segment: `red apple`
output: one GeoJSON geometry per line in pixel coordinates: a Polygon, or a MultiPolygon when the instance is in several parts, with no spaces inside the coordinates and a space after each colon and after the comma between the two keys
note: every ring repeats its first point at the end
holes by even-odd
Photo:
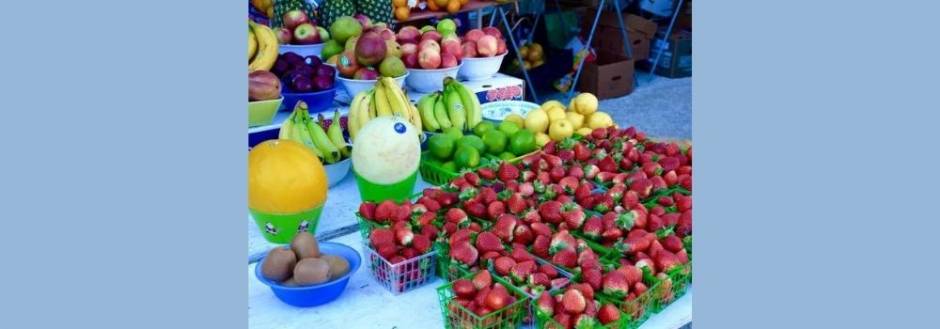
{"type": "Polygon", "coordinates": [[[490,35],[496,37],[497,39],[501,39],[502,38],[502,34],[500,30],[498,28],[494,27],[484,27],[482,31],[487,35],[490,35]]]}
{"type": "Polygon", "coordinates": [[[418,55],[418,61],[421,68],[428,69],[436,69],[440,67],[442,60],[441,56],[439,52],[432,48],[425,48],[420,51],[418,55]]]}
{"type": "Polygon", "coordinates": [[[462,50],[461,46],[460,41],[456,36],[449,36],[442,39],[441,44],[441,53],[448,53],[453,55],[458,60],[462,57],[462,50]]]}
{"type": "Polygon", "coordinates": [[[403,57],[410,54],[417,54],[418,50],[418,46],[416,44],[412,43],[404,43],[400,45],[401,51],[403,57]]]}
{"type": "Polygon", "coordinates": [[[442,53],[441,58],[441,68],[447,68],[454,67],[458,65],[458,59],[453,54],[444,52],[446,53],[442,53]]]}
{"type": "Polygon", "coordinates": [[[421,36],[421,32],[416,27],[412,26],[403,26],[399,31],[397,35],[397,41],[401,44],[409,43],[413,43],[417,44],[421,36]]]}
{"type": "Polygon", "coordinates": [[[364,29],[367,29],[372,27],[372,23],[370,18],[367,16],[363,14],[360,13],[353,16],[355,17],[353,18],[357,19],[364,29]]]}
{"type": "Polygon", "coordinates": [[[467,58],[471,58],[476,57],[478,56],[477,51],[477,46],[476,42],[472,41],[465,41],[462,46],[462,57],[467,58]]]}
{"type": "Polygon", "coordinates": [[[436,31],[430,31],[423,33],[421,36],[421,40],[422,42],[426,40],[433,40],[436,42],[440,42],[442,38],[442,37],[440,33],[436,31]]]}
{"type": "Polygon", "coordinates": [[[391,30],[386,27],[385,28],[375,29],[373,30],[377,33],[384,39],[387,40],[395,41],[396,39],[396,34],[391,30]]]}
{"type": "Polygon", "coordinates": [[[406,67],[409,68],[417,68],[419,67],[418,58],[418,54],[416,51],[415,53],[407,54],[408,55],[403,55],[403,61],[406,67]]]}
{"type": "Polygon", "coordinates": [[[280,44],[290,44],[293,38],[293,34],[292,31],[286,28],[282,28],[278,29],[276,34],[278,40],[280,44]]]}
{"type": "Polygon", "coordinates": [[[297,26],[302,24],[310,22],[308,17],[302,10],[297,9],[286,12],[282,17],[283,23],[283,27],[293,31],[297,26]]]}
{"type": "Polygon", "coordinates": [[[316,27],[309,23],[304,23],[297,26],[294,30],[293,40],[295,44],[314,44],[320,42],[319,32],[316,27]]]}
{"type": "Polygon", "coordinates": [[[507,48],[505,40],[501,39],[498,40],[497,49],[497,55],[500,55],[506,52],[507,50],[507,48]]]}
{"type": "Polygon", "coordinates": [[[370,67],[362,67],[355,72],[353,78],[359,80],[378,80],[378,72],[374,69],[370,67]]]}
{"type": "Polygon", "coordinates": [[[464,37],[465,41],[472,41],[477,42],[482,36],[486,35],[482,30],[478,29],[473,29],[469,31],[468,31],[464,37]]]}
{"type": "Polygon", "coordinates": [[[435,51],[437,52],[441,52],[441,48],[437,41],[431,40],[423,40],[418,46],[418,48],[419,52],[423,50],[428,48],[437,50],[435,51]]]}
{"type": "Polygon", "coordinates": [[[487,57],[493,56],[497,54],[498,47],[498,43],[496,38],[492,36],[488,35],[483,35],[477,42],[477,51],[480,56],[487,57]]]}

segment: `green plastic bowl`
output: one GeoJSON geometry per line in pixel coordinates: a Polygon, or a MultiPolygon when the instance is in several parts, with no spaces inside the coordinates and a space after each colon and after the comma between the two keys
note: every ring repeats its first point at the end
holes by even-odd
{"type": "Polygon", "coordinates": [[[298,213],[286,214],[273,214],[249,209],[249,211],[265,239],[271,243],[284,244],[290,243],[297,233],[305,231],[315,234],[319,219],[322,213],[323,205],[321,205],[312,209],[298,213]]]}
{"type": "Polygon", "coordinates": [[[413,193],[417,178],[418,170],[415,170],[412,174],[401,181],[391,184],[380,184],[374,183],[363,178],[353,169],[360,194],[363,201],[379,202],[387,200],[393,200],[397,202],[403,201],[409,198],[413,193]]]}
{"type": "Polygon", "coordinates": [[[271,124],[284,98],[282,96],[281,98],[272,100],[258,101],[249,102],[248,110],[249,114],[249,127],[261,126],[271,124]]]}

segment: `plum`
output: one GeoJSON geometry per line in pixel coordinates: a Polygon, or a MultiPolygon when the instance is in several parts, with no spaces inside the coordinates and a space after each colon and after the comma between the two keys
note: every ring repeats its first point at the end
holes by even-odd
{"type": "Polygon", "coordinates": [[[304,62],[309,66],[313,68],[317,68],[318,67],[322,64],[322,60],[316,55],[309,55],[304,58],[304,62]]]}
{"type": "Polygon", "coordinates": [[[328,65],[320,65],[316,70],[316,76],[319,77],[328,77],[332,80],[335,76],[335,72],[336,72],[334,68],[328,65]]]}
{"type": "Polygon", "coordinates": [[[313,84],[316,90],[327,90],[333,88],[334,80],[332,76],[318,76],[313,79],[313,84]]]}
{"type": "Polygon", "coordinates": [[[311,80],[308,76],[302,75],[297,75],[292,78],[290,85],[292,90],[299,92],[309,92],[313,91],[314,87],[311,80]]]}
{"type": "Polygon", "coordinates": [[[290,68],[290,64],[282,57],[278,57],[270,71],[279,77],[284,77],[288,72],[290,68]]]}
{"type": "Polygon", "coordinates": [[[281,55],[284,59],[284,60],[290,64],[294,65],[303,64],[305,59],[298,54],[292,52],[288,52],[281,55]]]}

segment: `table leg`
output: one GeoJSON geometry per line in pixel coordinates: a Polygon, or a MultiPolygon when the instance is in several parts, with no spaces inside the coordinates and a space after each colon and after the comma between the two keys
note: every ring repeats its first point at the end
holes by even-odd
{"type": "MultiPolygon", "coordinates": [[[[524,66],[525,62],[521,57],[516,41],[511,28],[503,10],[501,6],[497,6],[495,10],[500,16],[502,22],[510,40],[510,44],[514,51],[515,51],[517,60],[521,70],[522,70],[526,83],[530,92],[535,103],[540,103],[538,96],[535,90],[527,71],[524,66]]],[[[601,0],[602,2],[605,0],[601,0]]]]}
{"type": "Polygon", "coordinates": [[[671,19],[664,36],[664,43],[660,44],[659,45],[658,41],[656,46],[658,50],[650,70],[650,75],[646,82],[651,81],[654,77],[658,64],[664,50],[663,46],[667,44],[679,12],[681,9],[683,4],[683,0],[679,0],[678,4],[674,11],[671,19]]]}
{"type": "MultiPolygon", "coordinates": [[[[632,52],[632,44],[629,38],[629,33],[624,22],[622,14],[622,8],[619,1],[614,0],[614,5],[624,46],[624,51],[628,58],[632,60],[634,56],[632,52]]],[[[638,85],[638,80],[634,69],[633,80],[638,85]]]]}
{"type": "MultiPolygon", "coordinates": [[[[588,50],[591,46],[598,22],[599,22],[599,18],[602,12],[601,8],[603,8],[606,0],[600,0],[597,11],[596,11],[592,26],[589,32],[589,35],[586,44],[588,50]]],[[[567,94],[565,102],[569,101],[572,97],[577,85],[584,66],[584,63],[586,58],[582,58],[579,62],[578,67],[570,88],[567,94]]],[[[629,40],[624,42],[629,43],[629,40]]]]}

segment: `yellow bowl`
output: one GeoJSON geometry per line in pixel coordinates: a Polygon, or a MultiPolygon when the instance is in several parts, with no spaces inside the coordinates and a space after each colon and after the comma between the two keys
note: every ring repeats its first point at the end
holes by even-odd
{"type": "Polygon", "coordinates": [[[249,102],[248,110],[249,118],[249,127],[261,126],[271,124],[284,98],[283,96],[277,99],[261,101],[255,101],[249,102]]]}

